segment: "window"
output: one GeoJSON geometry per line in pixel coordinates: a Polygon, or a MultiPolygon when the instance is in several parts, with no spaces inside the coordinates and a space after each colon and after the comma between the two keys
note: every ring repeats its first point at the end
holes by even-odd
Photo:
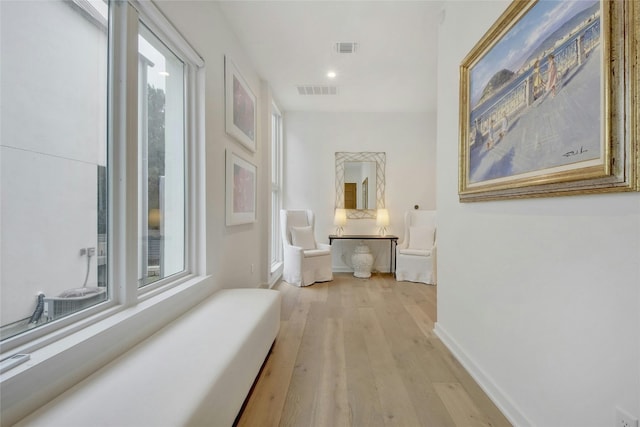
{"type": "Polygon", "coordinates": [[[271,228],[270,236],[271,234],[270,256],[271,260],[271,273],[273,274],[278,270],[282,263],[282,242],[280,228],[280,214],[282,191],[282,117],[277,107],[273,104],[272,121],[271,154],[271,228]]]}
{"type": "Polygon", "coordinates": [[[2,2],[0,90],[2,94],[0,149],[0,194],[1,202],[0,293],[0,333],[2,341],[108,299],[107,274],[107,113],[108,75],[107,3],[100,1],[86,2],[82,7],[72,2],[51,1],[47,2],[2,2]]]}
{"type": "Polygon", "coordinates": [[[138,50],[139,54],[138,97],[138,135],[139,191],[138,219],[139,225],[138,282],[141,287],[182,271],[184,267],[185,232],[184,215],[185,196],[184,139],[184,63],[169,49],[142,23],[139,27],[138,50]]]}
{"type": "Polygon", "coordinates": [[[22,349],[35,338],[66,328],[65,334],[109,315],[108,307],[117,311],[183,283],[203,269],[193,254],[198,242],[198,223],[189,220],[189,210],[196,211],[202,202],[203,173],[196,160],[203,147],[197,136],[197,77],[203,62],[151,2],[109,2],[105,0],[54,0],[45,2],[0,2],[2,50],[0,54],[0,88],[2,95],[0,142],[0,296],[0,339],[5,353],[18,346],[22,349]]]}

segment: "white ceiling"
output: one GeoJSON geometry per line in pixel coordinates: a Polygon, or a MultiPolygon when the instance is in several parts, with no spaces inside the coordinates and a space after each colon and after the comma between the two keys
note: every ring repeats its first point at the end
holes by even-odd
{"type": "Polygon", "coordinates": [[[307,1],[298,0],[282,1],[263,0],[259,1],[220,1],[220,7],[243,47],[248,53],[259,75],[269,83],[280,108],[286,111],[417,112],[436,111],[436,58],[437,30],[442,2],[430,0],[408,1],[360,1],[354,0],[332,1],[323,0],[307,1]],[[299,95],[297,85],[332,85],[337,87],[337,95],[299,95]],[[338,54],[335,49],[336,42],[357,42],[359,47],[355,54],[338,54]],[[326,75],[329,70],[335,70],[337,77],[331,81],[326,75]]]}

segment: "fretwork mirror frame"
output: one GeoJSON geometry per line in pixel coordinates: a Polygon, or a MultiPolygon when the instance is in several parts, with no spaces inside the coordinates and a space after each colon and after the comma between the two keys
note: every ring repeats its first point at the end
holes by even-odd
{"type": "MultiPolygon", "coordinates": [[[[385,207],[385,174],[386,152],[335,152],[335,192],[336,196],[335,203],[335,208],[344,208],[344,176],[345,162],[376,162],[376,208],[381,209],[385,207]]],[[[352,219],[372,219],[376,218],[377,209],[346,209],[347,218],[352,219]]]]}

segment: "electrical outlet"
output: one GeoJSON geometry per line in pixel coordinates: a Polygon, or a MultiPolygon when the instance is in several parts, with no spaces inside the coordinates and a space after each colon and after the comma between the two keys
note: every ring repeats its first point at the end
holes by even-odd
{"type": "Polygon", "coordinates": [[[616,422],[615,427],[638,427],[638,419],[633,417],[628,413],[620,408],[616,407],[616,422]]]}

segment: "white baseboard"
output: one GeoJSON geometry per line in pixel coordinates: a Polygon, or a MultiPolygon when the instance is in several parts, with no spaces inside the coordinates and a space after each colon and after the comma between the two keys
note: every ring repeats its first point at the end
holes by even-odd
{"type": "Polygon", "coordinates": [[[477,383],[508,420],[515,426],[522,427],[530,427],[534,425],[499,387],[491,377],[467,355],[455,339],[448,334],[441,324],[436,322],[434,332],[468,372],[477,383]]]}
{"type": "Polygon", "coordinates": [[[272,267],[269,275],[268,282],[267,282],[265,287],[270,289],[274,287],[280,280],[282,278],[283,268],[283,262],[279,262],[279,263],[273,266],[272,267]]]}

